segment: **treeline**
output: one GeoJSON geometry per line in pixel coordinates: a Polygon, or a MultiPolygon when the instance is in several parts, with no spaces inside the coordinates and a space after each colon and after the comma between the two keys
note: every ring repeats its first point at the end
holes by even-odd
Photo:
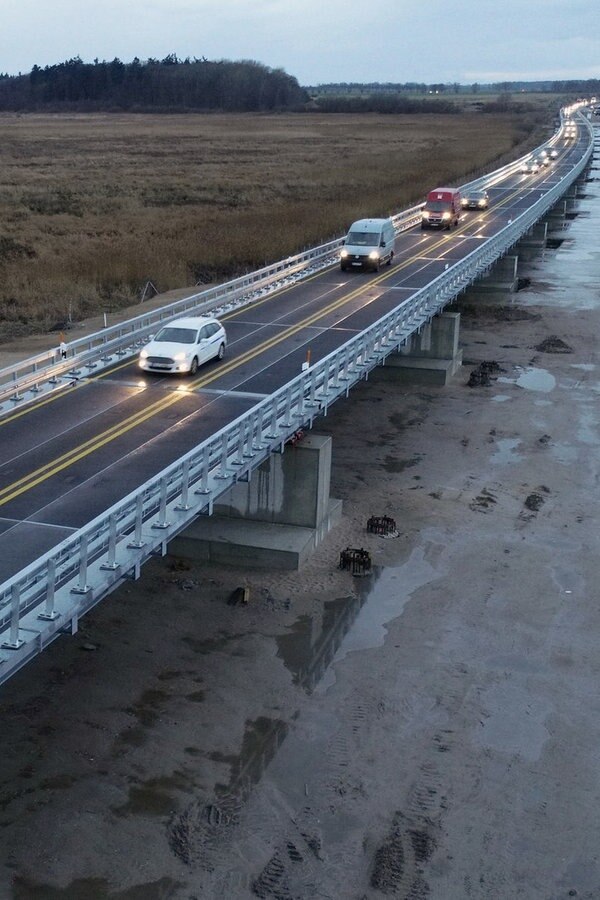
{"type": "Polygon", "coordinates": [[[16,76],[0,75],[0,109],[7,111],[99,111],[103,110],[226,111],[268,111],[302,107],[309,97],[294,78],[281,69],[272,69],[254,61],[211,61],[205,58],[180,60],[173,54],[162,60],[150,59],[142,62],[137,57],[130,63],[124,63],[116,58],[110,62],[96,60],[91,64],[85,63],[78,57],[43,68],[35,65],[29,74],[16,76]]]}
{"type": "Polygon", "coordinates": [[[491,83],[483,83],[461,84],[457,82],[447,83],[426,83],[420,82],[390,83],[362,83],[352,82],[319,84],[305,87],[311,97],[319,99],[324,95],[335,96],[398,94],[444,95],[516,93],[556,93],[582,97],[598,96],[600,92],[600,79],[581,79],[583,80],[545,81],[507,81],[491,83]]]}
{"type": "Polygon", "coordinates": [[[322,95],[315,99],[313,109],[317,111],[329,113],[358,113],[373,112],[393,114],[402,114],[425,113],[439,114],[458,113],[461,109],[450,100],[440,99],[418,99],[410,98],[397,94],[374,93],[366,96],[333,96],[322,95]]]}

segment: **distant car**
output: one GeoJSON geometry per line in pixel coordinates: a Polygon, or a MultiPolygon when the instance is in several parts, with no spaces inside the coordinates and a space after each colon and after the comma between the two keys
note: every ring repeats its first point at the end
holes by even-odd
{"type": "Polygon", "coordinates": [[[489,205],[489,196],[486,190],[467,190],[461,194],[461,205],[463,209],[487,209],[489,205]]]}
{"type": "Polygon", "coordinates": [[[188,373],[194,375],[202,364],[214,358],[223,359],[227,343],[226,331],[218,319],[208,316],[183,318],[172,322],[162,327],[159,331],[141,351],[139,357],[139,366],[143,371],[184,374],[188,373]]]}
{"type": "Polygon", "coordinates": [[[550,164],[550,158],[546,156],[541,156],[537,161],[540,167],[548,167],[550,164]]]}
{"type": "Polygon", "coordinates": [[[551,159],[556,159],[558,156],[558,151],[554,149],[550,151],[550,155],[551,159]]]}
{"type": "Polygon", "coordinates": [[[539,166],[537,162],[533,159],[528,159],[521,167],[521,172],[525,174],[536,174],[539,170],[539,166]]]}

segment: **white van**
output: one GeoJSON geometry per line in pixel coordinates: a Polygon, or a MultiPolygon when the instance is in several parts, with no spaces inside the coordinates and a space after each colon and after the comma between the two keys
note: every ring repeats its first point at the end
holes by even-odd
{"type": "Polygon", "coordinates": [[[383,262],[390,264],[394,256],[395,240],[395,230],[391,218],[385,219],[362,219],[355,222],[351,227],[344,241],[344,245],[340,254],[340,264],[342,272],[352,268],[370,269],[377,271],[383,262]]]}

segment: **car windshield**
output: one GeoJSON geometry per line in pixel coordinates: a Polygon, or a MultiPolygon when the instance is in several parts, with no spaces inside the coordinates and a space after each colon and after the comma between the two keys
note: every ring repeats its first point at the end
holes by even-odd
{"type": "Polygon", "coordinates": [[[188,328],[167,326],[158,333],[154,339],[157,342],[165,342],[185,344],[193,344],[196,340],[197,330],[188,328]]]}
{"type": "Polygon", "coordinates": [[[379,242],[379,232],[350,232],[346,241],[347,245],[358,246],[377,246],[379,242]]]}
{"type": "Polygon", "coordinates": [[[467,195],[467,199],[472,200],[477,200],[484,199],[485,197],[485,193],[480,191],[476,191],[468,194],[467,195]]]}

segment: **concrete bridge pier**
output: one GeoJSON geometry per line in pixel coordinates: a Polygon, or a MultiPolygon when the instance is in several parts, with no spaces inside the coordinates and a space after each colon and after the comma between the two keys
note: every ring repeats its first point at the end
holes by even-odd
{"type": "Polygon", "coordinates": [[[567,200],[562,196],[559,201],[548,211],[542,221],[547,222],[550,230],[558,230],[564,228],[566,224],[567,214],[567,200]]]}
{"type": "Polygon", "coordinates": [[[517,290],[518,278],[518,254],[507,254],[496,261],[492,266],[489,272],[481,277],[466,290],[468,300],[491,294],[506,293],[512,293],[517,290]]]}
{"type": "Polygon", "coordinates": [[[462,366],[462,350],[458,346],[459,338],[460,312],[442,312],[421,328],[419,333],[413,334],[399,352],[391,354],[386,360],[385,366],[377,368],[370,374],[370,378],[392,378],[403,383],[411,383],[444,385],[462,366]]]}
{"type": "Polygon", "coordinates": [[[301,567],[331,528],[341,521],[342,501],[329,498],[332,442],[331,436],[309,433],[296,443],[286,445],[283,453],[274,453],[253,472],[250,481],[235,483],[214,505],[212,515],[199,517],[168,546],[171,554],[193,559],[249,568],[262,568],[282,570],[296,570],[301,567]]]}
{"type": "Polygon", "coordinates": [[[534,251],[545,248],[548,234],[548,223],[544,220],[533,225],[531,229],[526,234],[522,236],[517,245],[519,255],[525,250],[530,256],[532,251],[534,251]]]}

